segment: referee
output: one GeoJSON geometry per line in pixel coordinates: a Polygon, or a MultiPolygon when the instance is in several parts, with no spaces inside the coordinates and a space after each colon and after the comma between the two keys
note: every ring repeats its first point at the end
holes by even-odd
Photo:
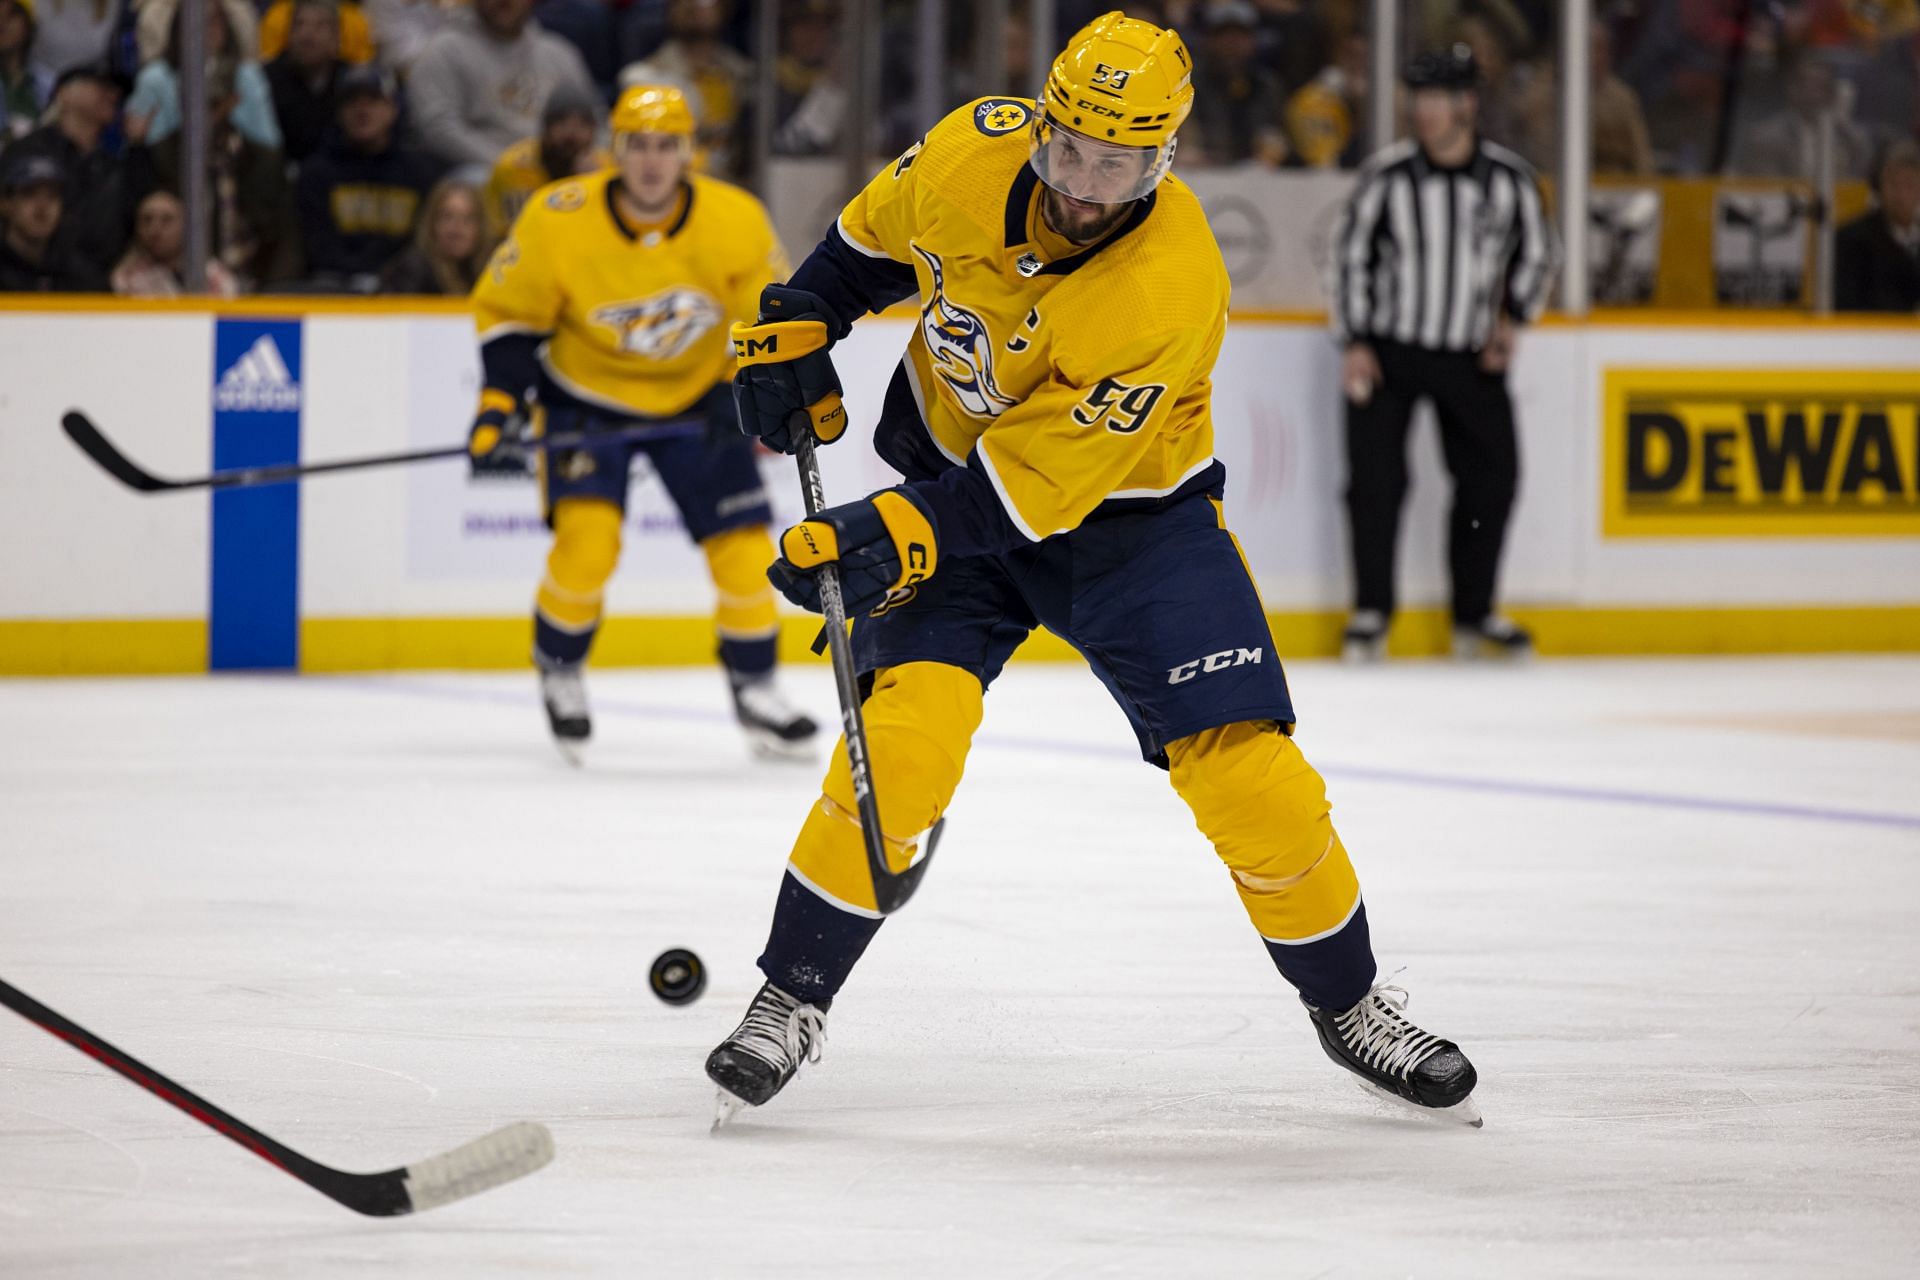
{"type": "Polygon", "coordinates": [[[1448,545],[1455,657],[1524,656],[1532,647],[1528,633],[1493,610],[1497,571],[1519,472],[1513,406],[1505,380],[1517,325],[1537,317],[1550,286],[1559,252],[1531,169],[1521,157],[1477,137],[1478,68],[1465,45],[1416,57],[1404,71],[1414,136],[1369,159],[1338,225],[1329,284],[1331,324],[1343,355],[1349,481],[1347,499],[1356,582],[1354,609],[1344,635],[1343,654],[1350,661],[1378,661],[1395,608],[1395,556],[1401,509],[1408,485],[1406,442],[1414,406],[1423,396],[1432,399],[1454,488],[1448,545]]]}

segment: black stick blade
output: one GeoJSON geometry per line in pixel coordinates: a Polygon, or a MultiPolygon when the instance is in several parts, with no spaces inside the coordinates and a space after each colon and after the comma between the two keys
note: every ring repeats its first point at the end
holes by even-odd
{"type": "Polygon", "coordinates": [[[62,428],[73,443],[100,467],[122,483],[140,492],[155,492],[179,487],[140,468],[114,447],[85,415],[71,409],[62,416],[62,428]]]}

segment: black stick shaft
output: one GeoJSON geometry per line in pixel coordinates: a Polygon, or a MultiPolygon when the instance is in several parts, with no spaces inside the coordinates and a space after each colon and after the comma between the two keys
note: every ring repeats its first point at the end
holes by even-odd
{"type": "MultiPolygon", "coordinates": [[[[834,678],[842,712],[843,730],[862,833],[879,908],[886,913],[890,885],[896,880],[887,861],[877,801],[874,789],[857,674],[851,648],[838,565],[825,565],[816,571],[834,678]]],[[[804,508],[809,517],[817,515],[826,505],[814,441],[810,433],[803,433],[796,457],[802,483],[804,508]]]]}
{"type": "MultiPolygon", "coordinates": [[[[63,416],[62,427],[71,440],[93,461],[129,487],[148,493],[203,489],[216,490],[273,485],[295,481],[308,476],[463,457],[470,453],[464,444],[314,463],[295,463],[223,470],[187,479],[169,479],[154,475],[130,461],[83,413],[72,411],[63,416]]],[[[646,437],[656,439],[689,434],[698,428],[651,425],[606,432],[567,434],[523,441],[525,448],[548,451],[603,445],[646,437]]]]}
{"type": "Polygon", "coordinates": [[[315,1172],[325,1169],[250,1126],[7,983],[0,981],[0,1003],[97,1061],[277,1167],[324,1191],[315,1180],[315,1172]]]}

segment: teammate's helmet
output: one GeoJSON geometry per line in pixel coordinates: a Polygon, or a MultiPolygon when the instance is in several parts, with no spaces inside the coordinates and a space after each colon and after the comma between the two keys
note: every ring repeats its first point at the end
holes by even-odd
{"type": "Polygon", "coordinates": [[[1051,187],[1073,198],[1104,204],[1124,203],[1144,197],[1165,177],[1173,159],[1176,132],[1190,113],[1193,97],[1191,56],[1177,33],[1114,11],[1099,17],[1075,34],[1051,66],[1033,126],[1030,162],[1038,176],[1051,187]]]}
{"type": "Polygon", "coordinates": [[[1477,62],[1468,45],[1457,43],[1446,49],[1426,52],[1414,57],[1403,70],[1402,81],[1410,90],[1431,89],[1449,91],[1462,91],[1476,88],[1480,78],[1477,62]]]}
{"type": "Polygon", "coordinates": [[[682,136],[691,139],[695,132],[695,118],[684,94],[676,86],[656,85],[635,85],[625,90],[616,102],[609,119],[610,130],[617,140],[620,135],[631,133],[664,133],[682,136]]]}

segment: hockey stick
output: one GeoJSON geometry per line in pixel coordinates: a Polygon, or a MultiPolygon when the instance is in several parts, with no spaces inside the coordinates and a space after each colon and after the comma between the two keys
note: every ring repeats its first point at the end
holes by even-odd
{"type": "Polygon", "coordinates": [[[520,1121],[441,1155],[381,1173],[359,1174],[339,1171],[305,1157],[222,1110],[1,980],[0,1003],[340,1204],[367,1216],[391,1217],[421,1211],[470,1196],[534,1172],[551,1161],[554,1149],[550,1133],[540,1124],[520,1121]]]}
{"type": "MultiPolygon", "coordinates": [[[[263,486],[284,483],[319,474],[469,456],[468,447],[460,445],[318,463],[289,464],[218,471],[189,479],[161,478],[134,463],[111,442],[84,413],[72,409],[62,416],[62,430],[82,452],[121,483],[142,493],[263,486]]],[[[522,441],[525,447],[547,450],[592,447],[642,437],[661,438],[688,433],[669,427],[653,425],[602,433],[576,433],[522,441]]]]}
{"type": "MultiPolygon", "coordinates": [[[[873,786],[858,678],[852,652],[838,567],[830,564],[815,570],[821,601],[824,626],[839,701],[859,819],[878,910],[885,916],[901,908],[915,891],[932,858],[945,823],[944,817],[926,834],[923,854],[897,874],[891,870],[885,851],[885,839],[873,786]]],[[[803,432],[796,456],[807,516],[817,515],[826,505],[813,435],[803,432]]]]}

